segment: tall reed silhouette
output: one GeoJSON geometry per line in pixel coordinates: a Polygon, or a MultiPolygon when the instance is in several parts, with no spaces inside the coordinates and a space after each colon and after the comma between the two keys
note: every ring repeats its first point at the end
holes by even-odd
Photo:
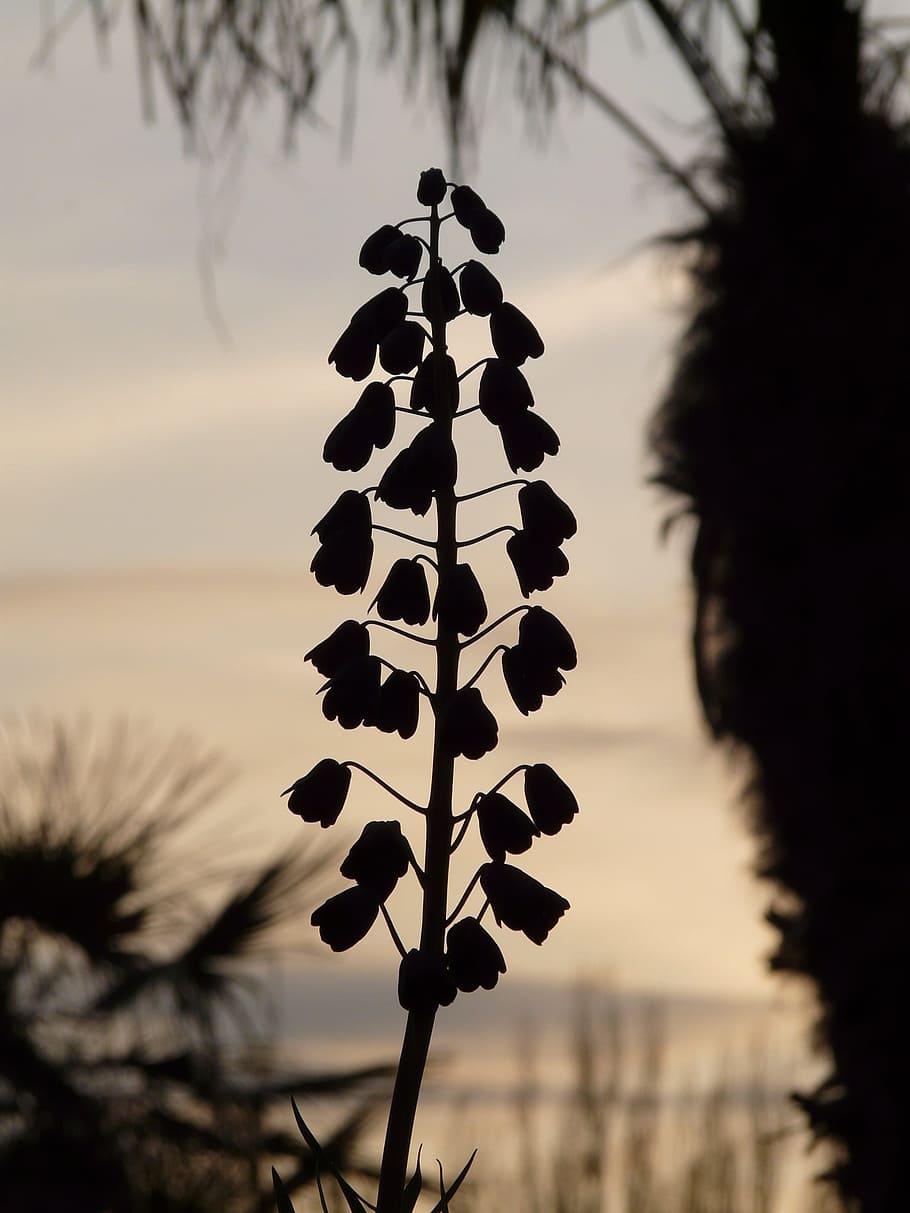
{"type": "MultiPolygon", "coordinates": [[[[359,382],[371,376],[376,358],[387,376],[371,381],[325,442],[324,459],[340,471],[358,471],[392,442],[400,422],[416,435],[395,455],[374,487],[344,491],[314,529],[320,544],[310,567],[319,582],[344,594],[362,592],[371,574],[376,532],[392,535],[419,553],[395,560],[372,601],[381,619],[347,620],[306,655],[326,681],[322,688],[323,715],[348,729],[366,725],[409,739],[427,716],[434,734],[426,802],[412,800],[356,761],[324,758],[287,790],[289,808],[305,820],[330,827],[342,811],[355,770],[378,784],[424,827],[420,861],[397,820],[369,822],[340,867],[350,885],[315,911],[311,920],[332,950],[346,950],[362,939],[381,915],[399,955],[398,996],[407,1018],[387,1127],[375,1207],[379,1213],[412,1213],[423,1183],[419,1163],[407,1180],[414,1120],[437,1011],[463,993],[493,988],[506,967],[500,946],[482,923],[487,915],[541,945],[570,903],[506,859],[527,852],[540,834],[555,835],[578,811],[573,793],[552,768],[543,762],[521,763],[486,785],[463,807],[453,800],[456,760],[479,760],[498,745],[498,725],[478,686],[496,657],[513,703],[525,716],[559,691],[577,659],[572,638],[557,618],[536,604],[512,607],[489,623],[485,594],[466,557],[475,545],[508,535],[505,550],[525,599],[569,570],[562,545],[577,529],[572,512],[544,481],[520,477],[459,494],[455,432],[477,444],[476,422],[493,424],[512,472],[533,472],[560,447],[557,435],[534,407],[532,390],[520,367],[543,352],[543,342],[531,321],[506,299],[498,279],[473,257],[448,270],[439,252],[442,226],[452,219],[481,253],[496,254],[506,236],[503,224],[471,188],[447,182],[439,168],[422,172],[416,194],[426,213],[376,230],[360,249],[360,265],[373,274],[391,273],[400,280],[357,309],[328,357],[340,374],[359,382]],[[459,372],[448,350],[449,326],[465,314],[486,320],[494,352],[459,372]],[[466,501],[516,495],[520,525],[504,524],[465,538],[458,525],[459,507],[466,501]],[[397,667],[374,652],[373,641],[392,632],[433,658],[432,674],[397,667]],[[419,932],[393,920],[388,900],[402,877],[414,875],[423,894],[419,932]],[[475,824],[488,858],[466,881],[450,873],[451,859],[475,824]],[[372,521],[375,505],[435,519],[430,538],[372,521]],[[496,643],[466,678],[459,668],[479,641],[508,630],[518,637],[496,643]],[[505,795],[521,780],[527,813],[505,795]],[[406,629],[427,624],[432,615],[436,627],[431,637],[406,629]],[[407,405],[396,404],[394,384],[407,384],[407,405]]],[[[362,1213],[367,1201],[332,1167],[352,1213],[362,1213]]],[[[469,1168],[471,1159],[447,1189],[440,1168],[438,1210],[445,1209],[469,1168]]],[[[301,1131],[319,1160],[322,1149],[294,1106],[301,1131]]],[[[279,1208],[291,1208],[276,1174],[279,1208]]]]}
{"type": "Polygon", "coordinates": [[[902,1207],[906,1186],[904,1154],[910,1084],[910,1041],[902,1012],[904,975],[910,960],[910,826],[903,808],[910,695],[910,585],[903,555],[910,516],[907,473],[910,358],[902,300],[910,262],[910,136],[896,104],[902,59],[863,52],[862,6],[841,0],[764,0],[753,36],[747,89],[741,98],[722,92],[715,69],[678,20],[667,27],[713,108],[720,139],[709,174],[720,201],[706,221],[676,237],[692,254],[693,309],[673,381],[652,427],[658,481],[679,496],[695,523],[691,562],[695,593],[693,648],[699,694],[710,729],[745,757],[750,771],[746,799],[760,846],[759,867],[781,890],[767,917],[781,935],[772,966],[810,978],[821,1004],[816,1036],[832,1058],[829,1077],[799,1100],[815,1132],[837,1148],[833,1176],[848,1207],[879,1213],[902,1207]]]}

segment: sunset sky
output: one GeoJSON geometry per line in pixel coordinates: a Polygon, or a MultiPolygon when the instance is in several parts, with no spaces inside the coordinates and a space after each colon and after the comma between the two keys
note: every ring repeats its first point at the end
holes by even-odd
{"type": "MultiPolygon", "coordinates": [[[[42,71],[29,67],[39,39],[38,6],[12,3],[0,12],[0,135],[5,153],[0,232],[3,464],[0,488],[0,705],[5,712],[89,713],[99,724],[120,711],[151,721],[164,732],[183,727],[225,751],[241,773],[228,811],[261,851],[281,845],[307,828],[289,816],[277,793],[325,754],[362,759],[414,795],[423,787],[427,726],[414,744],[340,731],[323,721],[315,694],[319,679],[300,657],[342,619],[365,610],[379,582],[376,573],[361,604],[317,588],[308,575],[312,526],[343,487],[376,483],[380,459],[355,478],[321,464],[321,441],[357,393],[326,364],[328,351],[353,310],[378,286],[356,265],[360,242],[374,227],[411,215],[419,170],[449,161],[438,118],[426,94],[410,104],[396,75],[373,71],[367,38],[352,152],[340,151],[335,86],[325,96],[326,134],[301,127],[294,154],[283,153],[278,108],[266,104],[247,124],[235,170],[188,153],[162,93],[154,125],[142,124],[127,12],[102,65],[87,20],[77,20],[42,71]]],[[[583,812],[558,838],[536,844],[528,869],[570,898],[573,908],[543,949],[511,936],[503,942],[513,973],[541,978],[610,977],[626,987],[768,997],[776,990],[761,961],[770,941],[760,917],[769,895],[748,876],[751,847],[733,803],[738,780],[706,743],[695,706],[688,663],[684,535],[662,546],[657,533],[667,505],[648,486],[643,430],[668,375],[684,297],[680,271],[647,241],[690,217],[633,147],[599,114],[568,105],[544,148],[530,141],[507,82],[488,90],[480,142],[465,175],[506,223],[508,239],[494,267],[510,298],[537,323],[548,350],[528,371],[539,409],[560,433],[564,452],[542,472],[578,513],[579,536],[568,545],[572,574],[542,604],[558,612],[576,637],[581,661],[561,695],[527,723],[507,706],[492,668],[483,685],[499,712],[503,745],[462,783],[465,796],[526,756],[550,762],[575,787],[583,812]]],[[[590,69],[679,152],[697,145],[695,102],[656,37],[640,53],[620,21],[592,49],[590,69]]],[[[461,458],[471,480],[506,471],[494,432],[478,425],[461,458]]],[[[360,780],[344,813],[349,835],[387,806],[360,780]]],[[[488,564],[490,597],[505,609],[519,600],[511,575],[488,564]]],[[[378,929],[343,965],[378,965],[391,951],[378,929]]],[[[490,525],[510,519],[506,500],[487,506],[490,525]]],[[[401,552],[378,545],[375,571],[401,552]]]]}

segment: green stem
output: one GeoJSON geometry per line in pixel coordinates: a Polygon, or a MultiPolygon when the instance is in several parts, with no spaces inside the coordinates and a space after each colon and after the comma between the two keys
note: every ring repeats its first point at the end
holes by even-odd
{"type": "MultiPolygon", "coordinates": [[[[444,743],[444,722],[457,690],[459,644],[456,631],[439,624],[436,641],[436,687],[434,699],[435,724],[430,792],[428,801],[420,948],[426,955],[444,955],[449,864],[453,829],[454,756],[444,743]]],[[[400,1213],[416,1110],[435,1020],[435,1008],[409,1011],[394,1086],[381,1164],[376,1213],[400,1213]]],[[[456,521],[457,501],[454,488],[436,491],[437,536],[436,555],[440,591],[454,578],[457,561],[456,521]]],[[[446,351],[446,323],[438,298],[430,303],[433,348],[437,353],[446,351]]],[[[432,207],[430,226],[430,266],[438,263],[440,219],[437,206],[432,207]]],[[[435,422],[446,428],[451,439],[451,417],[435,422]]],[[[436,384],[441,397],[443,384],[436,384]]]]}

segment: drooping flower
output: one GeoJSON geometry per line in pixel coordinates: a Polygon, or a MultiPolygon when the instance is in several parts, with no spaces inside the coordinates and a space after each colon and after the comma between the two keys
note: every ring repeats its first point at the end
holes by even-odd
{"type": "Polygon", "coordinates": [[[399,324],[405,319],[408,308],[407,296],[401,288],[388,287],[371,298],[358,308],[351,318],[350,325],[367,325],[371,327],[376,343],[380,342],[399,324]]]}
{"type": "Polygon", "coordinates": [[[311,562],[310,569],[319,584],[326,587],[333,586],[340,594],[352,594],[362,591],[369,577],[374,547],[373,543],[371,522],[365,527],[361,521],[353,525],[332,530],[317,550],[311,562]]]}
{"type": "Polygon", "coordinates": [[[539,836],[540,831],[531,819],[513,802],[498,791],[481,795],[478,799],[476,809],[481,840],[487,853],[492,860],[504,861],[506,854],[516,855],[526,852],[531,846],[534,838],[539,836]]]}
{"type": "Polygon", "coordinates": [[[486,209],[485,204],[480,196],[470,186],[458,185],[453,188],[450,198],[450,201],[457,221],[467,229],[470,225],[471,215],[482,210],[486,209]]]}
{"type": "Polygon", "coordinates": [[[379,483],[376,494],[377,498],[395,509],[409,509],[416,514],[423,515],[430,509],[435,491],[453,487],[457,477],[457,456],[453,442],[440,425],[434,422],[422,429],[407,447],[400,451],[388,466],[379,483]]]}
{"type": "Polygon", "coordinates": [[[399,233],[396,239],[389,244],[386,251],[387,268],[397,277],[410,280],[415,277],[419,269],[423,251],[421,243],[415,236],[399,233]]]}
{"type": "Polygon", "coordinates": [[[400,1005],[406,1010],[432,1011],[441,1006],[448,1006],[454,1001],[458,991],[454,980],[447,968],[442,956],[412,949],[402,958],[399,970],[398,995],[400,1005]]]}
{"type": "Polygon", "coordinates": [[[418,368],[412,383],[409,402],[413,410],[424,410],[436,419],[452,416],[457,409],[460,391],[455,362],[450,355],[431,351],[423,360],[418,368]]]}
{"type": "Polygon", "coordinates": [[[506,964],[502,953],[495,941],[476,918],[468,916],[460,920],[450,928],[447,936],[446,965],[458,989],[463,992],[472,992],[481,987],[488,990],[493,989],[497,983],[499,975],[506,973],[506,964]]]}
{"type": "Polygon", "coordinates": [[[507,688],[516,706],[524,716],[541,708],[544,696],[556,695],[564,684],[564,680],[558,669],[536,657],[533,651],[520,643],[504,650],[502,654],[502,669],[507,688]]]}
{"type": "Polygon", "coordinates": [[[480,410],[487,419],[498,426],[518,413],[523,412],[534,405],[533,395],[524,374],[516,366],[497,358],[488,360],[481,375],[478,391],[480,410]]]}
{"type": "Polygon", "coordinates": [[[478,759],[496,747],[498,736],[498,727],[495,717],[485,704],[478,687],[470,687],[459,690],[454,697],[442,724],[443,734],[447,748],[456,756],[462,755],[470,759],[478,759]]]}
{"type": "Polygon", "coordinates": [[[372,370],[376,358],[377,342],[372,325],[367,321],[349,324],[338,338],[328,357],[329,364],[334,364],[336,371],[344,377],[358,381],[367,377],[372,370]]]}
{"type": "Polygon", "coordinates": [[[341,874],[367,889],[381,902],[386,900],[394,889],[398,881],[407,871],[409,864],[410,848],[398,821],[372,821],[364,827],[359,838],[352,846],[340,869],[341,874]]]}
{"type": "Polygon", "coordinates": [[[387,272],[390,267],[389,262],[389,250],[392,244],[400,238],[401,233],[398,228],[388,224],[384,224],[367,238],[361,248],[359,256],[359,265],[370,273],[378,275],[387,272]]]}
{"type": "Polygon", "coordinates": [[[487,608],[482,589],[470,565],[465,562],[456,565],[450,576],[437,590],[433,606],[433,617],[444,626],[466,636],[474,635],[487,619],[487,608]]]}
{"type": "Polygon", "coordinates": [[[405,319],[398,324],[379,342],[379,360],[384,369],[391,374],[407,374],[416,368],[422,359],[424,346],[426,339],[426,331],[417,321],[405,319]]]}
{"type": "Polygon", "coordinates": [[[497,254],[506,236],[505,227],[498,215],[487,207],[472,213],[468,227],[473,243],[478,250],[487,254],[497,254]]]}
{"type": "Polygon", "coordinates": [[[477,316],[487,316],[503,301],[503,292],[499,281],[483,264],[470,259],[462,267],[459,278],[459,286],[463,307],[470,313],[477,316]]]}
{"type": "Polygon", "coordinates": [[[375,921],[379,911],[379,901],[370,889],[356,885],[330,898],[316,909],[311,916],[311,925],[318,927],[320,937],[335,953],[348,950],[366,936],[375,921]]]}
{"type": "Polygon", "coordinates": [[[498,923],[525,934],[533,942],[541,944],[569,907],[569,902],[559,894],[511,864],[490,862],[480,869],[480,883],[498,923]]]}
{"type": "Polygon", "coordinates": [[[344,805],[351,782],[351,772],[348,767],[330,758],[323,758],[311,770],[283,792],[281,796],[288,795],[288,809],[310,824],[317,822],[325,829],[335,823],[344,805]]]}
{"type": "Polygon", "coordinates": [[[536,413],[525,410],[513,412],[499,422],[500,435],[507,460],[513,472],[535,470],[543,461],[546,455],[555,455],[559,449],[559,437],[550,425],[536,413]]]}
{"type": "Polygon", "coordinates": [[[371,523],[371,514],[368,500],[365,495],[353,489],[343,491],[327,512],[316,524],[311,532],[323,543],[337,534],[350,530],[367,530],[371,523]]]}
{"type": "Polygon", "coordinates": [[[426,316],[441,314],[446,322],[453,320],[460,312],[460,302],[459,293],[451,273],[446,267],[439,263],[430,267],[425,276],[421,289],[421,307],[426,316]]]}
{"type": "Polygon", "coordinates": [[[562,576],[568,572],[569,564],[564,552],[558,547],[549,547],[537,543],[524,532],[519,530],[506,542],[506,550],[515,570],[522,594],[527,597],[535,590],[541,591],[549,589],[555,577],[562,576]]]}
{"type": "Polygon", "coordinates": [[[367,385],[352,410],[339,421],[327,438],[323,450],[323,459],[340,471],[359,471],[365,466],[375,449],[385,448],[394,436],[395,422],[395,397],[391,387],[385,383],[373,382],[367,385]]]}
{"type": "Polygon", "coordinates": [[[576,534],[577,523],[573,512],[546,482],[538,480],[522,487],[517,494],[523,529],[535,538],[546,544],[559,545],[576,534]]]}
{"type": "Polygon", "coordinates": [[[346,620],[335,629],[327,638],[305,654],[304,660],[310,661],[318,672],[327,678],[334,677],[347,662],[368,656],[370,651],[370,641],[368,629],[362,624],[354,620],[346,620]]]}
{"type": "Polygon", "coordinates": [[[399,558],[392,566],[374,601],[381,618],[388,621],[400,620],[410,625],[426,624],[430,613],[430,601],[426,575],[422,564],[413,559],[399,558]]]}
{"type": "Polygon", "coordinates": [[[428,206],[439,205],[445,198],[447,186],[444,173],[441,169],[433,167],[420,173],[417,194],[418,201],[423,205],[428,206]]]}
{"type": "Polygon", "coordinates": [[[376,723],[380,730],[387,733],[397,732],[404,739],[410,738],[416,731],[419,721],[420,686],[416,674],[400,669],[390,671],[380,689],[378,712],[376,723]]]}
{"type": "Polygon", "coordinates": [[[537,358],[544,353],[544,344],[537,329],[527,316],[511,303],[502,301],[490,314],[490,329],[492,342],[498,357],[516,366],[520,366],[529,358],[537,358]]]}
{"type": "Polygon", "coordinates": [[[538,605],[529,608],[523,616],[519,624],[519,646],[535,654],[542,664],[566,671],[574,669],[577,663],[577,657],[575,645],[569,632],[555,616],[538,605]]]}
{"type": "Polygon", "coordinates": [[[363,725],[375,725],[378,718],[381,673],[382,667],[378,657],[368,656],[349,661],[329,681],[324,691],[321,710],[327,719],[336,720],[343,728],[350,729],[363,725]]]}
{"type": "Polygon", "coordinates": [[[524,787],[526,800],[531,817],[543,834],[556,835],[564,825],[569,824],[578,811],[578,803],[570,788],[548,764],[538,763],[527,767],[524,778],[524,787]]]}

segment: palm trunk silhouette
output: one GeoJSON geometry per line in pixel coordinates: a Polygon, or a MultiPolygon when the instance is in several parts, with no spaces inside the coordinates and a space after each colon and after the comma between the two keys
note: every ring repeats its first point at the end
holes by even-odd
{"type": "Polygon", "coordinates": [[[651,437],[660,483],[682,497],[695,522],[691,564],[695,595],[693,646],[698,690],[710,730],[745,756],[750,774],[745,798],[759,843],[759,871],[781,890],[768,916],[781,935],[771,966],[807,976],[818,992],[817,1040],[831,1057],[831,1073],[811,1094],[797,1097],[817,1134],[835,1147],[834,1177],[847,1208],[892,1213],[907,1199],[904,1162],[910,1058],[902,989],[910,958],[910,825],[905,805],[910,708],[910,587],[905,556],[910,512],[908,406],[910,402],[910,345],[904,300],[910,267],[910,138],[895,116],[883,61],[863,63],[861,12],[843,0],[766,0],[761,7],[763,70],[758,102],[730,108],[713,174],[723,202],[706,223],[678,238],[693,251],[694,307],[670,388],[654,419],[651,437]]]}

